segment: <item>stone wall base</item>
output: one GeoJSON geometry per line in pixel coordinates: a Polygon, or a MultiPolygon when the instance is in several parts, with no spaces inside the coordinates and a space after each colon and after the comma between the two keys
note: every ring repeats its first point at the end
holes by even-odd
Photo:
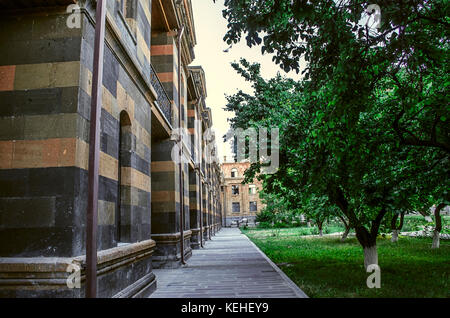
{"type": "MultiPolygon", "coordinates": [[[[181,233],[177,233],[157,234],[152,235],[152,239],[156,241],[157,248],[153,257],[152,256],[153,268],[178,268],[182,265],[181,262],[181,233]]],[[[192,231],[184,231],[184,257],[185,261],[191,257],[192,255],[191,241],[192,231]]]]}
{"type": "Polygon", "coordinates": [[[198,249],[201,247],[200,240],[201,242],[200,232],[200,228],[195,228],[197,229],[191,229],[192,233],[191,240],[191,248],[194,249],[198,249]]]}
{"type": "Polygon", "coordinates": [[[204,226],[203,229],[203,236],[205,241],[211,240],[210,239],[210,226],[208,225],[209,226],[204,226]]]}
{"type": "MultiPolygon", "coordinates": [[[[0,258],[0,298],[9,298],[36,297],[43,298],[81,298],[85,297],[86,275],[85,277],[86,261],[85,255],[77,257],[41,257],[19,258],[0,258]],[[77,285],[77,277],[79,282],[77,285]]],[[[98,252],[97,277],[98,284],[97,291],[97,296],[102,298],[119,297],[148,297],[156,288],[156,279],[152,271],[152,255],[155,249],[155,242],[151,240],[129,244],[98,252]]]]}

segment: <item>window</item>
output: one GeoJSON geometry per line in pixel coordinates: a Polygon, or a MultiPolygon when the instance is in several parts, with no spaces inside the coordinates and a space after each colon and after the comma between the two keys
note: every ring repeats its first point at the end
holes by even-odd
{"type": "Polygon", "coordinates": [[[256,194],[256,186],[254,185],[249,185],[249,194],[252,195],[256,194]]]}
{"type": "Polygon", "coordinates": [[[133,40],[135,40],[137,30],[136,29],[137,4],[137,0],[120,0],[120,14],[124,21],[132,36],[133,36],[133,40]]]}
{"type": "Polygon", "coordinates": [[[257,202],[255,201],[250,201],[249,206],[250,213],[251,212],[257,212],[257,202]]]}
{"type": "Polygon", "coordinates": [[[234,167],[231,171],[231,176],[232,178],[236,178],[238,175],[238,170],[235,168],[234,167]]]}
{"type": "Polygon", "coordinates": [[[117,195],[118,205],[115,211],[115,240],[119,243],[130,242],[130,225],[123,221],[127,219],[126,215],[130,212],[127,209],[131,204],[123,193],[130,181],[127,177],[122,175],[122,168],[127,167],[131,159],[131,140],[132,138],[131,121],[128,115],[124,110],[120,114],[120,121],[118,147],[119,145],[118,154],[118,173],[117,195]]]}
{"type": "Polygon", "coordinates": [[[231,191],[232,189],[232,195],[239,195],[239,186],[237,185],[232,185],[231,191]]]}
{"type": "Polygon", "coordinates": [[[233,202],[232,205],[232,212],[240,212],[240,203],[238,202],[233,202]]]}

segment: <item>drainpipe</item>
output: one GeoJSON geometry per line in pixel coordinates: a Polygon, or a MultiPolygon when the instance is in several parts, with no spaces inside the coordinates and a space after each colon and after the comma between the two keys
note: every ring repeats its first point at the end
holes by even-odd
{"type": "Polygon", "coordinates": [[[93,66],[93,76],[90,125],[89,154],[88,189],[88,205],[86,225],[86,285],[85,296],[88,298],[97,298],[97,242],[98,188],[99,162],[100,134],[100,118],[102,101],[103,64],[105,29],[106,5],[106,0],[97,0],[96,15],[95,40],[93,66]]]}
{"type": "MultiPolygon", "coordinates": [[[[199,187],[200,191],[199,195],[200,205],[200,245],[203,249],[203,204],[202,200],[203,184],[201,176],[201,171],[202,151],[202,140],[200,137],[199,154],[198,158],[200,162],[196,167],[196,171],[199,179],[199,187]]],[[[204,97],[203,95],[199,100],[198,104],[198,108],[202,107],[201,106],[201,102],[204,97]]],[[[202,124],[200,124],[200,129],[199,133],[201,138],[202,127],[202,124]]]]}
{"type": "MultiPolygon", "coordinates": [[[[211,227],[212,205],[212,201],[211,186],[211,182],[212,181],[208,180],[208,193],[209,191],[208,198],[208,221],[209,225],[208,234],[209,240],[211,240],[211,227]],[[211,210],[210,208],[211,206],[211,210]]],[[[210,178],[210,175],[209,176],[210,178]]]]}
{"type": "Polygon", "coordinates": [[[200,228],[200,245],[203,249],[203,243],[203,205],[202,198],[203,186],[203,182],[199,172],[200,190],[200,228]]]}
{"type": "Polygon", "coordinates": [[[181,93],[181,71],[182,67],[181,56],[182,58],[181,49],[181,40],[185,29],[184,24],[179,31],[177,36],[178,56],[178,107],[179,135],[178,139],[179,145],[179,156],[180,164],[179,162],[180,176],[180,220],[181,250],[181,264],[186,264],[184,258],[184,202],[184,189],[183,166],[183,150],[182,127],[182,116],[181,93]]]}
{"type": "MultiPolygon", "coordinates": [[[[206,208],[205,206],[206,218],[206,238],[204,239],[209,239],[209,227],[208,229],[209,223],[209,196],[208,183],[206,177],[205,179],[205,202],[206,208]]],[[[205,171],[206,173],[206,170],[205,171]]]]}

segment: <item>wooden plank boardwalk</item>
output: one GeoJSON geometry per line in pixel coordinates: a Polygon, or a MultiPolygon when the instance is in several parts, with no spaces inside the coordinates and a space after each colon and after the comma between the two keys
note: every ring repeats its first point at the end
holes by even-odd
{"type": "Polygon", "coordinates": [[[224,228],[205,244],[204,249],[193,250],[193,254],[185,266],[177,269],[154,269],[157,280],[157,289],[150,298],[303,298],[308,297],[244,235],[236,228],[224,228]]]}

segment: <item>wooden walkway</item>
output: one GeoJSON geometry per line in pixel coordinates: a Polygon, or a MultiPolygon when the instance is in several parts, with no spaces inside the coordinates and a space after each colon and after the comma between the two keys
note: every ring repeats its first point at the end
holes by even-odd
{"type": "Polygon", "coordinates": [[[193,250],[193,254],[185,266],[177,269],[154,269],[157,280],[157,289],[150,298],[303,298],[307,296],[244,235],[236,228],[224,228],[213,237],[211,241],[208,241],[203,249],[193,250]]]}

